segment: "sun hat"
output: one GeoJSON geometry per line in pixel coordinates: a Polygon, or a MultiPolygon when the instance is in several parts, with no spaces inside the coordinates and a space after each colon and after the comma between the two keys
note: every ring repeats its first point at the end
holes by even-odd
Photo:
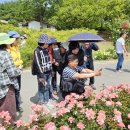
{"type": "Polygon", "coordinates": [[[6,33],[0,33],[0,45],[7,44],[12,44],[15,40],[15,38],[10,38],[8,34],[6,33]]]}
{"type": "Polygon", "coordinates": [[[38,40],[38,43],[45,43],[50,44],[51,42],[50,37],[46,34],[41,34],[38,40]]]}
{"type": "Polygon", "coordinates": [[[20,34],[18,32],[14,31],[9,31],[8,34],[10,38],[19,38],[20,36],[20,34]]]}
{"type": "Polygon", "coordinates": [[[50,44],[57,43],[57,39],[55,38],[50,38],[51,41],[50,44]]]}
{"type": "Polygon", "coordinates": [[[68,46],[66,42],[61,42],[60,47],[62,47],[67,50],[68,50],[68,46]]]}

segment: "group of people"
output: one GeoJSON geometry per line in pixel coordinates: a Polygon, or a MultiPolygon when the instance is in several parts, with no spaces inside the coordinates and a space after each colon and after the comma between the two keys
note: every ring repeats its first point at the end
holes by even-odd
{"type": "MultiPolygon", "coordinates": [[[[64,43],[59,42],[54,38],[49,37],[47,34],[41,34],[38,40],[38,45],[34,51],[34,55],[32,65],[32,75],[37,75],[38,87],[38,104],[45,106],[50,109],[54,107],[52,102],[55,102],[57,94],[60,91],[62,94],[63,100],[68,94],[73,93],[82,94],[84,91],[84,87],[86,84],[91,86],[94,89],[96,89],[94,85],[94,77],[102,75],[102,69],[97,69],[99,70],[94,71],[94,67],[92,54],[92,50],[96,51],[100,49],[95,43],[91,43],[85,42],[80,45],[78,41],[72,41],[68,44],[64,42],[64,43]],[[57,72],[60,76],[60,84],[58,88],[57,81],[57,72]],[[90,79],[88,84],[88,78],[90,79]]],[[[20,106],[20,100],[21,78],[22,70],[23,66],[23,62],[21,59],[18,42],[20,35],[15,31],[10,31],[7,33],[0,33],[0,111],[8,111],[11,116],[11,123],[15,122],[16,116],[16,111],[22,111],[22,108],[20,106]]],[[[118,61],[116,69],[117,71],[121,71],[123,60],[124,51],[128,56],[125,46],[125,42],[126,34],[121,32],[121,37],[117,40],[116,45],[116,50],[118,57],[118,61]]]]}
{"type": "Polygon", "coordinates": [[[33,75],[37,75],[38,87],[38,97],[39,101],[38,102],[39,104],[43,104],[47,106],[47,108],[52,108],[53,101],[56,100],[55,97],[56,96],[59,89],[62,94],[63,98],[67,95],[73,92],[78,94],[82,94],[84,91],[84,87],[86,83],[87,78],[91,78],[90,79],[89,85],[94,89],[96,89],[94,85],[94,76],[100,76],[102,71],[102,69],[101,69],[94,71],[94,68],[92,54],[92,50],[98,51],[99,47],[94,43],[90,43],[86,42],[85,41],[83,45],[78,44],[80,43],[75,41],[70,42],[68,47],[66,43],[59,43],[55,38],[51,38],[46,34],[41,34],[38,40],[38,46],[34,51],[34,56],[32,66],[32,73],[33,75]],[[59,73],[60,77],[60,86],[58,89],[57,82],[57,72],[59,73]]]}

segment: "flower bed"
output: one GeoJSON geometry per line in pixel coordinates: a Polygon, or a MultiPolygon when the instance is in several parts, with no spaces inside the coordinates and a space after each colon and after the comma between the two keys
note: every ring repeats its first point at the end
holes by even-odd
{"type": "Polygon", "coordinates": [[[33,104],[35,105],[32,106],[33,112],[32,116],[31,114],[29,123],[24,123],[23,121],[19,120],[16,122],[16,126],[10,127],[9,122],[10,118],[7,112],[2,112],[1,111],[0,116],[3,121],[2,125],[0,126],[0,130],[4,130],[5,127],[6,129],[7,130],[30,130],[28,129],[35,130],[111,130],[130,129],[130,85],[128,84],[121,84],[117,86],[110,86],[96,94],[95,94],[91,88],[92,87],[86,86],[85,89],[85,93],[82,95],[77,95],[73,93],[72,94],[67,96],[65,100],[60,102],[57,106],[57,112],[52,114],[51,115],[47,113],[42,106],[33,104]]]}

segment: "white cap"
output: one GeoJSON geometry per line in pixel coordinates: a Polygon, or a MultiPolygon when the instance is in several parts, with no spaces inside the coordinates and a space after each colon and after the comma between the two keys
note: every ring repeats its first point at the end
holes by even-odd
{"type": "Polygon", "coordinates": [[[68,50],[68,44],[65,42],[61,42],[61,47],[62,47],[67,50],[68,50]]]}

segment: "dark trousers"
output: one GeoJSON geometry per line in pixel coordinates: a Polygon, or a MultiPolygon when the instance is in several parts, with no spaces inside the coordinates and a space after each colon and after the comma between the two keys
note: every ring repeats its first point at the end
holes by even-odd
{"type": "MultiPolygon", "coordinates": [[[[87,68],[93,70],[94,70],[94,66],[93,61],[89,61],[86,65],[87,68]]],[[[90,85],[94,84],[95,80],[94,77],[91,77],[89,82],[89,86],[90,85]]]]}
{"type": "Polygon", "coordinates": [[[16,105],[17,111],[19,109],[20,105],[20,96],[21,84],[21,75],[17,77],[18,82],[19,86],[19,89],[17,91],[15,88],[15,95],[16,101],[16,105]]]}

